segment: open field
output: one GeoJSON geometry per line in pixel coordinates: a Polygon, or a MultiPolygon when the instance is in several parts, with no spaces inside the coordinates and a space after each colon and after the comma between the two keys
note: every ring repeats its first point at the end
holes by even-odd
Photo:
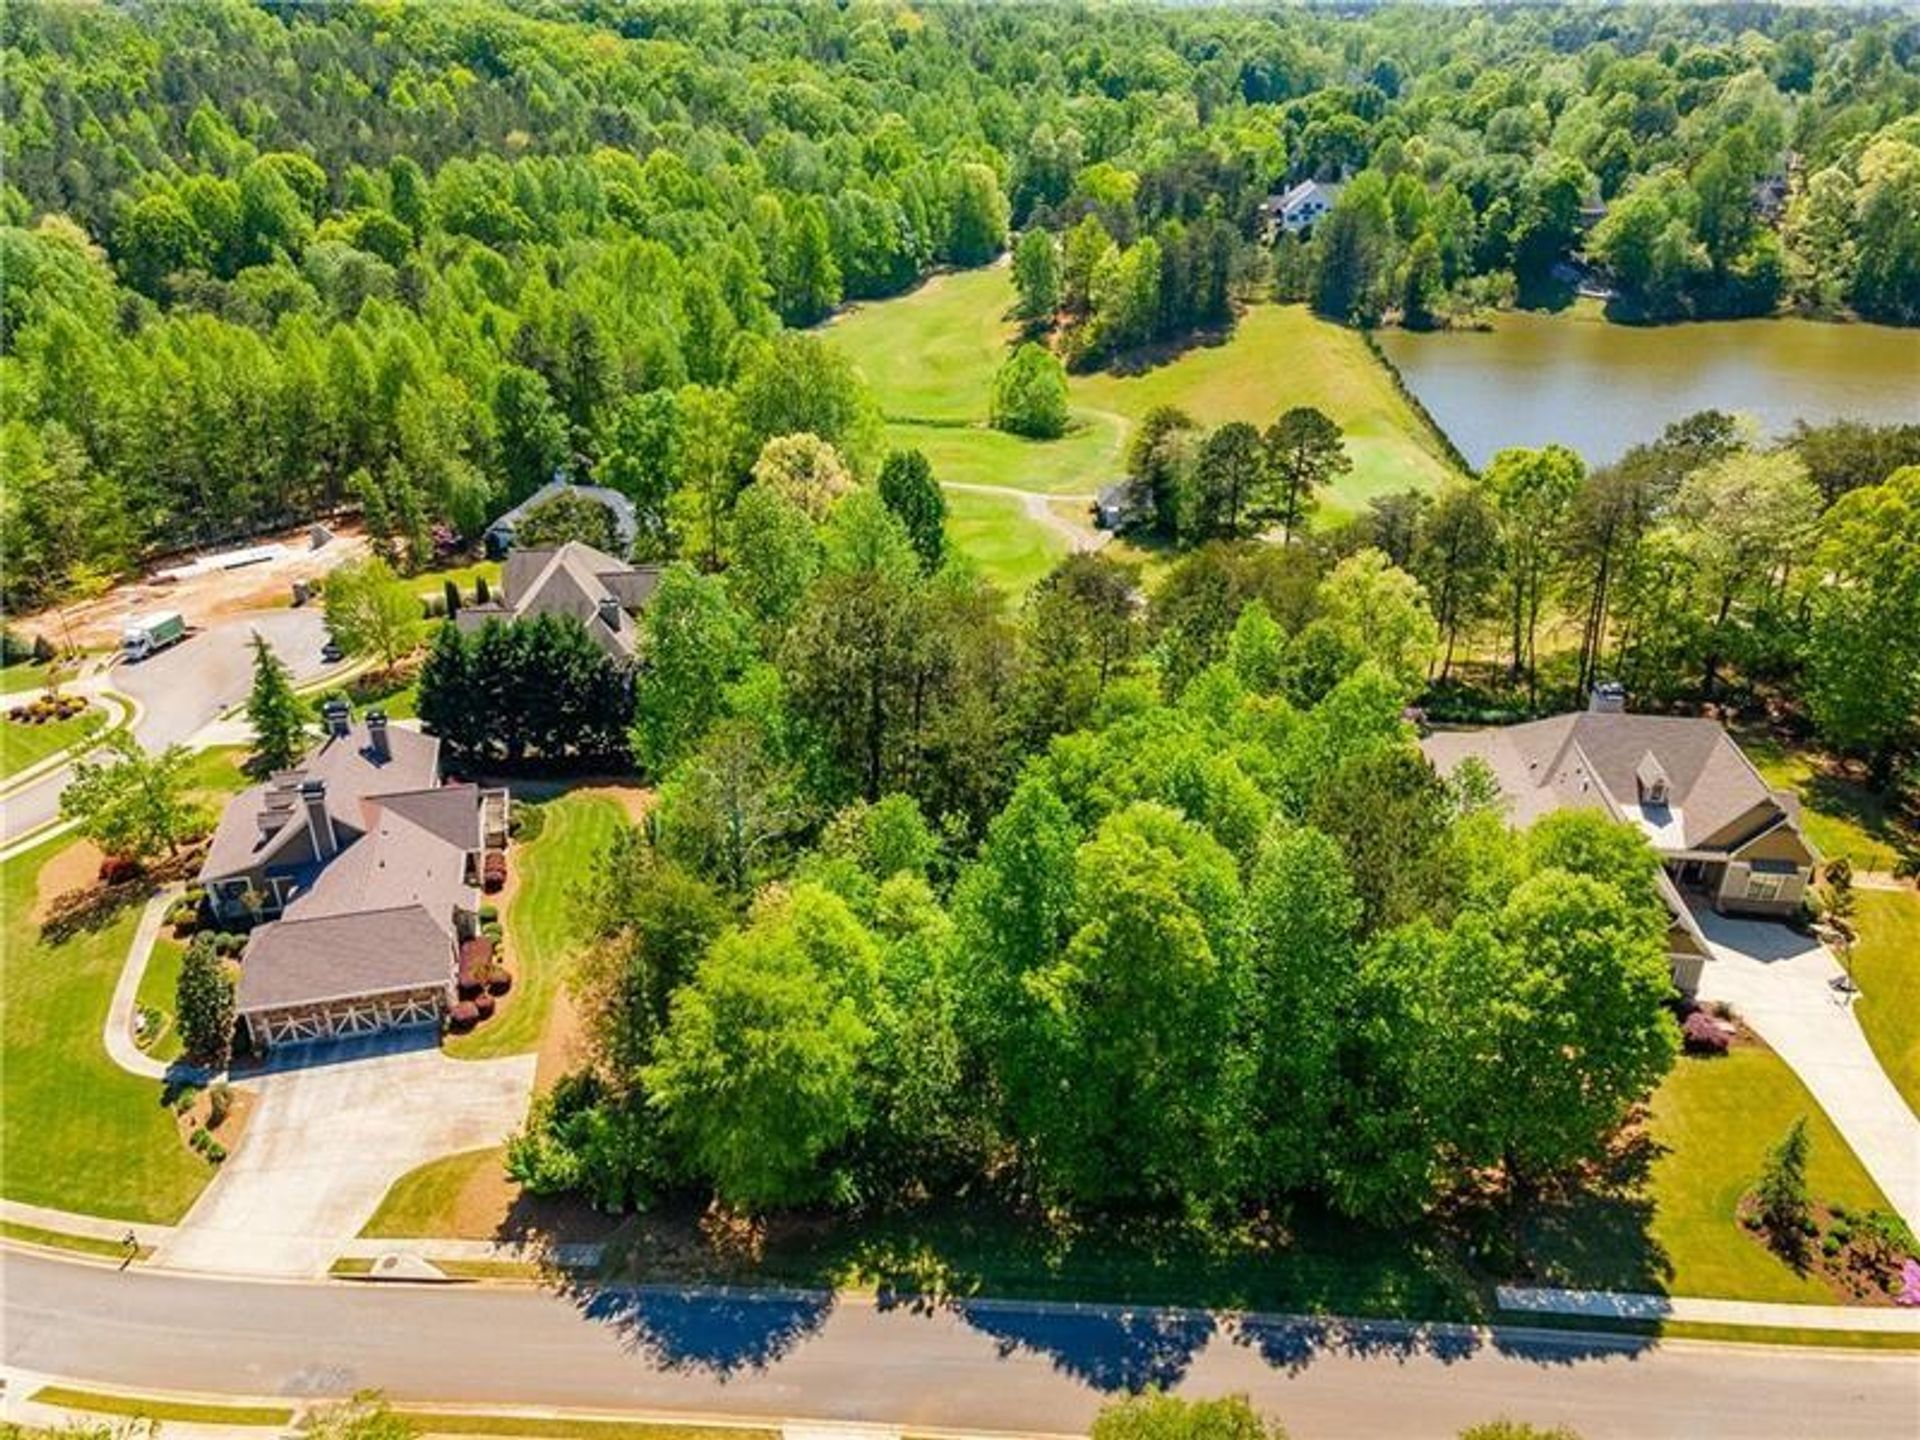
{"type": "Polygon", "coordinates": [[[1059,532],[1030,518],[1020,497],[984,494],[976,491],[947,491],[948,516],[947,529],[951,546],[971,559],[984,575],[1009,595],[1019,596],[1043,578],[1067,552],[1067,542],[1059,532]]]}
{"type": "Polygon", "coordinates": [[[942,480],[1066,494],[1088,494],[1119,477],[1127,434],[1156,404],[1178,405],[1208,427],[1233,419],[1265,425],[1293,405],[1317,405],[1343,426],[1355,464],[1325,500],[1330,510],[1355,510],[1373,496],[1406,487],[1433,488],[1451,472],[1441,444],[1394,387],[1391,377],[1356,333],[1316,318],[1300,306],[1255,305],[1227,338],[1186,349],[1130,373],[1098,372],[1069,378],[1074,427],[1058,441],[1029,441],[985,428],[992,377],[1018,330],[1005,317],[1014,297],[1009,270],[997,267],[936,277],[905,297],[856,307],[825,332],[860,366],[888,418],[887,443],[923,449],[942,480]]]}
{"type": "Polygon", "coordinates": [[[1910,1107],[1920,1114],[1920,895],[1909,889],[1897,892],[1861,889],[1856,892],[1858,940],[1851,967],[1861,990],[1855,1013],[1879,1061],[1910,1107]]]}
{"type": "Polygon", "coordinates": [[[170,1223],[180,1218],[213,1171],[181,1143],[171,1114],[160,1105],[160,1086],[115,1067],[101,1043],[101,1027],[145,897],[132,898],[61,939],[44,939],[33,915],[40,873],[69,842],[55,841],[0,865],[0,901],[4,901],[4,955],[0,960],[0,1058],[6,1078],[6,1101],[0,1119],[6,1162],[0,1188],[8,1198],[32,1204],[147,1222],[170,1223]]]}
{"type": "Polygon", "coordinates": [[[1630,1147],[1608,1179],[1567,1204],[1552,1207],[1531,1226],[1529,1249],[1541,1272],[1540,1283],[1639,1292],[1816,1304],[1837,1303],[1837,1297],[1815,1277],[1801,1277],[1740,1227],[1735,1214],[1740,1197],[1755,1183],[1766,1153],[1798,1116],[1806,1115],[1812,1142],[1808,1184],[1816,1203],[1838,1202],[1858,1209],[1887,1209],[1887,1201],[1798,1078],[1768,1048],[1744,1043],[1722,1058],[1682,1058],[1652,1099],[1651,1114],[1637,1145],[1630,1147]]]}
{"type": "Polygon", "coordinates": [[[513,897],[504,911],[507,959],[515,984],[496,1015],[468,1034],[447,1038],[445,1052],[458,1059],[484,1059],[539,1049],[548,1018],[579,935],[573,885],[586,875],[597,854],[623,817],[620,805],[604,795],[570,793],[546,803],[544,827],[538,838],[509,852],[509,864],[518,868],[513,897]]]}

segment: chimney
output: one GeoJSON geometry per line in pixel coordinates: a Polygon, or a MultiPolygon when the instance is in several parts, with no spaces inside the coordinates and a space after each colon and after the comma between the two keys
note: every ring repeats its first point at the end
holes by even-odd
{"type": "Polygon", "coordinates": [[[1616,682],[1603,682],[1595,685],[1590,693],[1588,712],[1598,714],[1622,714],[1626,712],[1626,693],[1623,685],[1616,682]]]}
{"type": "Polygon", "coordinates": [[[346,700],[336,697],[325,702],[321,708],[321,712],[327,733],[331,738],[346,738],[349,733],[351,714],[351,709],[346,700]]]}
{"type": "Polygon", "coordinates": [[[388,731],[388,718],[382,710],[376,709],[368,711],[365,720],[369,748],[376,759],[383,762],[391,759],[391,752],[388,731]]]}
{"type": "Polygon", "coordinates": [[[611,631],[619,631],[623,621],[623,610],[618,598],[611,596],[603,596],[597,601],[598,617],[611,631]]]}
{"type": "Polygon", "coordinates": [[[312,778],[301,782],[300,792],[316,857],[324,861],[332,858],[338,848],[334,825],[326,804],[324,779],[312,778]]]}

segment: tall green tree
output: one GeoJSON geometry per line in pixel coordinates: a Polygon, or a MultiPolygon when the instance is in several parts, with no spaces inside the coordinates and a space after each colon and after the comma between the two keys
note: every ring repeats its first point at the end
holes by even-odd
{"type": "Polygon", "coordinates": [[[1283,530],[1283,543],[1290,544],[1296,529],[1302,525],[1317,502],[1317,492],[1353,467],[1338,426],[1321,411],[1309,406],[1292,408],[1282,414],[1263,436],[1266,462],[1272,472],[1273,490],[1271,501],[1283,530]]]}
{"type": "Polygon", "coordinates": [[[188,789],[189,753],[179,745],[151,755],[126,731],[112,731],[100,744],[106,758],[87,756],[73,762],[72,778],[60,794],[61,817],[74,822],[78,832],[110,856],[141,862],[176,852],[182,844],[205,832],[211,820],[204,808],[190,801],[188,789]]]}
{"type": "Polygon", "coordinates": [[[323,602],[327,631],[345,654],[377,657],[386,671],[391,671],[418,646],[424,626],[422,604],[409,587],[399,580],[386,562],[376,557],[340,566],[328,575],[323,586],[323,602]]]}
{"type": "Polygon", "coordinates": [[[253,634],[254,670],[252,686],[247,704],[247,716],[252,735],[250,762],[257,773],[268,774],[291,767],[301,757],[306,745],[306,714],[304,705],[294,693],[288,671],[263,635],[253,634]]]}
{"type": "Polygon", "coordinates": [[[179,1020],[183,1052],[189,1062],[215,1072],[228,1068],[237,1022],[235,968],[215,949],[213,932],[203,930],[194,936],[182,960],[176,984],[175,1007],[179,1020]]]}
{"type": "Polygon", "coordinates": [[[879,492],[882,500],[903,525],[924,569],[929,575],[940,568],[946,556],[946,503],[926,455],[917,449],[890,451],[879,474],[879,492]]]}
{"type": "Polygon", "coordinates": [[[1065,433],[1068,422],[1067,381],[1060,360],[1044,347],[1031,341],[1021,344],[995,374],[989,416],[994,428],[1034,439],[1054,439],[1065,433]]]}

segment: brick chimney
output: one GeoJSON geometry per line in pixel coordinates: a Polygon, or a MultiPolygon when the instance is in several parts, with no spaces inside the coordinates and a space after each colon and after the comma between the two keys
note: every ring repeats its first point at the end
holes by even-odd
{"type": "Polygon", "coordinates": [[[338,849],[337,838],[331,816],[326,804],[325,781],[319,778],[310,778],[301,782],[300,794],[316,858],[324,861],[332,858],[338,849]]]}
{"type": "Polygon", "coordinates": [[[383,762],[392,758],[388,730],[388,718],[382,710],[375,709],[368,712],[365,719],[369,748],[377,760],[383,762]]]}

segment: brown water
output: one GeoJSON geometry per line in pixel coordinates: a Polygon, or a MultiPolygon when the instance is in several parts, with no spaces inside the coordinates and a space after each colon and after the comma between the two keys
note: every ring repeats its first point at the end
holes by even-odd
{"type": "Polygon", "coordinates": [[[1563,442],[1594,464],[1610,462],[1635,443],[1653,438],[1670,422],[1702,409],[1717,408],[1750,417],[1770,436],[1786,432],[1798,418],[1814,423],[1845,417],[1880,422],[1920,422],[1920,330],[1860,324],[1833,324],[1790,318],[1633,327],[1582,317],[1518,313],[1500,316],[1493,332],[1382,332],[1379,338],[1408,385],[1472,464],[1482,467],[1499,448],[1563,442]]]}

